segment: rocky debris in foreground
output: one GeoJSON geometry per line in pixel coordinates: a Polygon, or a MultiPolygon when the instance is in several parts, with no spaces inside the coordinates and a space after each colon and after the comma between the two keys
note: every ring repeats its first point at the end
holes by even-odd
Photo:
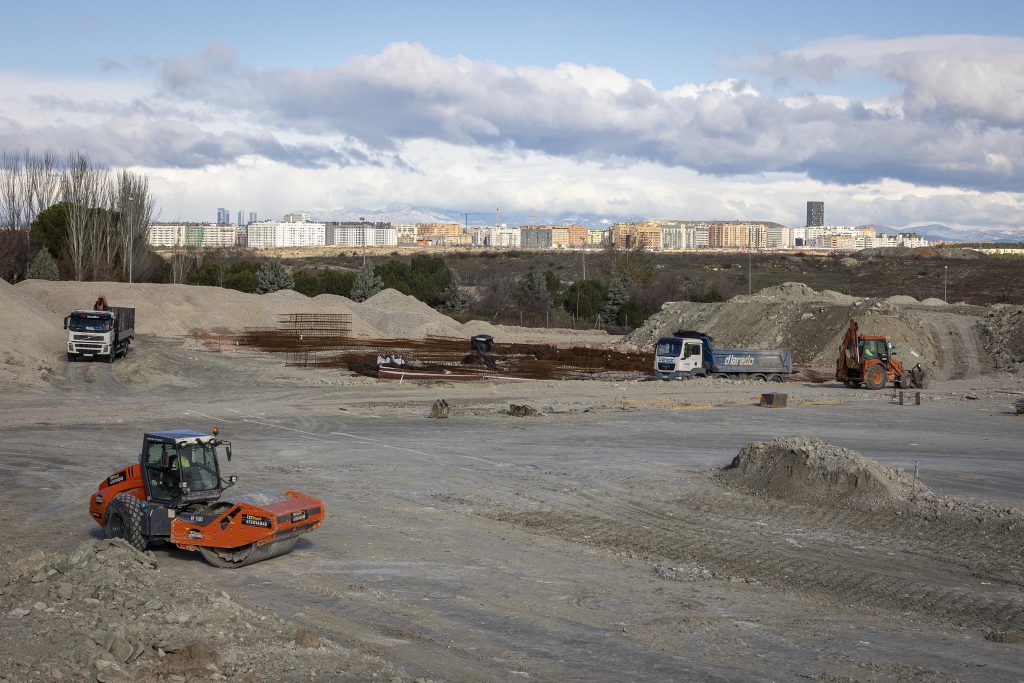
{"type": "Polygon", "coordinates": [[[161,570],[152,551],[142,553],[120,540],[84,542],[71,553],[48,555],[38,551],[25,555],[4,547],[0,567],[0,627],[5,635],[0,645],[0,681],[44,681],[81,680],[115,683],[123,681],[200,681],[389,680],[409,680],[403,672],[383,660],[347,650],[268,613],[237,603],[227,594],[161,570]]]}

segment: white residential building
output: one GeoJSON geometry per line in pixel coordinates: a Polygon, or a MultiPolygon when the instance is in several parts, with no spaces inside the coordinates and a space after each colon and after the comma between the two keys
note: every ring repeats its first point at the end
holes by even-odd
{"type": "Polygon", "coordinates": [[[236,243],[237,226],[233,225],[208,225],[202,226],[201,246],[205,248],[217,248],[234,247],[236,243]]]}
{"type": "Polygon", "coordinates": [[[686,225],[684,247],[686,249],[695,249],[708,248],[710,244],[710,226],[706,223],[700,223],[696,224],[690,224],[686,225]]]}
{"type": "Polygon", "coordinates": [[[765,247],[769,249],[788,249],[793,247],[793,229],[785,226],[775,224],[767,226],[765,247]]]}
{"type": "Polygon", "coordinates": [[[248,248],[298,247],[325,246],[325,224],[321,222],[294,221],[290,222],[280,221],[258,221],[249,225],[247,238],[248,248]]]}
{"type": "Polygon", "coordinates": [[[151,245],[175,247],[182,246],[209,248],[228,247],[235,246],[237,226],[230,224],[200,223],[156,223],[149,226],[148,240],[151,245]]]}
{"type": "Polygon", "coordinates": [[[188,224],[176,223],[161,223],[159,224],[150,224],[148,231],[148,241],[150,245],[157,246],[179,246],[185,244],[185,230],[188,224]]]}
{"type": "Polygon", "coordinates": [[[365,246],[398,246],[397,233],[392,224],[384,222],[328,222],[325,226],[325,243],[329,245],[350,246],[360,247],[365,246]]]}

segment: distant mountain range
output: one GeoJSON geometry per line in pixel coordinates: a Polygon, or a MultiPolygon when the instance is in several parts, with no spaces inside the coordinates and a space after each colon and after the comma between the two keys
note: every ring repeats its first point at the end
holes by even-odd
{"type": "Polygon", "coordinates": [[[947,241],[972,242],[1024,242],[1024,232],[1006,229],[962,228],[954,228],[939,224],[928,224],[917,226],[910,226],[902,228],[874,225],[877,230],[889,234],[897,234],[907,232],[912,232],[920,235],[930,241],[938,240],[947,241]]]}
{"type": "MultiPolygon", "coordinates": [[[[467,214],[449,209],[429,207],[393,206],[375,209],[306,209],[315,219],[327,221],[355,221],[360,220],[399,223],[457,223],[475,227],[493,227],[498,219],[498,212],[471,212],[467,214]]],[[[898,234],[902,232],[914,232],[929,240],[973,242],[1024,242],[1024,232],[1006,229],[966,228],[953,228],[938,223],[898,228],[874,225],[879,231],[889,234],[898,234]]],[[[537,225],[570,225],[575,224],[597,229],[605,229],[618,222],[644,220],[644,216],[573,213],[558,214],[507,212],[501,211],[500,222],[512,226],[537,225]]]]}

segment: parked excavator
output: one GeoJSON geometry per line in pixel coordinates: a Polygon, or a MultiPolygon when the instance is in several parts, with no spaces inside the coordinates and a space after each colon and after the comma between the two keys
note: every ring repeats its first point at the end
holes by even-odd
{"type": "Polygon", "coordinates": [[[231,461],[231,443],[218,438],[219,431],[215,428],[209,434],[183,429],[145,433],[139,463],[119,469],[102,481],[90,500],[90,515],[103,529],[105,538],[121,538],[142,551],[153,541],[168,542],[182,549],[197,551],[212,565],[222,568],[238,568],[287,553],[293,549],[299,537],[319,527],[324,520],[325,510],[322,501],[294,491],[267,491],[225,498],[225,490],[237,483],[236,476],[222,477],[218,452],[231,461]]]}
{"type": "Polygon", "coordinates": [[[883,336],[860,335],[857,320],[851,319],[846,333],[843,338],[837,363],[836,380],[852,388],[863,387],[873,390],[881,389],[887,385],[896,386],[903,389],[920,388],[927,388],[929,381],[928,373],[919,362],[908,370],[896,356],[896,347],[883,336]]]}

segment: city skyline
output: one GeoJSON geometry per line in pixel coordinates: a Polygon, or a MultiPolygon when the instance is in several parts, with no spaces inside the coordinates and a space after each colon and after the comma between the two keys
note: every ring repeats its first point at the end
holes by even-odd
{"type": "Polygon", "coordinates": [[[325,214],[395,206],[456,208],[463,212],[507,211],[521,214],[741,218],[801,225],[809,198],[826,202],[831,224],[929,225],[1021,231],[1024,130],[1024,12],[1000,4],[979,2],[966,17],[951,3],[868,4],[846,12],[822,10],[820,4],[797,2],[779,8],[740,2],[718,9],[680,3],[642,3],[627,10],[607,5],[522,3],[515,8],[485,8],[454,2],[422,9],[414,3],[384,3],[379,6],[310,3],[286,15],[269,4],[180,4],[173,10],[114,2],[86,10],[73,3],[10,7],[11,48],[0,56],[0,81],[8,95],[0,105],[0,149],[82,149],[104,164],[142,169],[149,175],[163,221],[207,217],[210,206],[241,207],[262,216],[279,216],[298,207],[325,214]],[[236,20],[246,40],[224,42],[218,28],[236,20]],[[126,24],[157,21],[158,31],[130,33],[126,24]],[[330,31],[352,18],[344,41],[330,40],[330,31]],[[290,50],[266,49],[280,42],[290,50]]]}

